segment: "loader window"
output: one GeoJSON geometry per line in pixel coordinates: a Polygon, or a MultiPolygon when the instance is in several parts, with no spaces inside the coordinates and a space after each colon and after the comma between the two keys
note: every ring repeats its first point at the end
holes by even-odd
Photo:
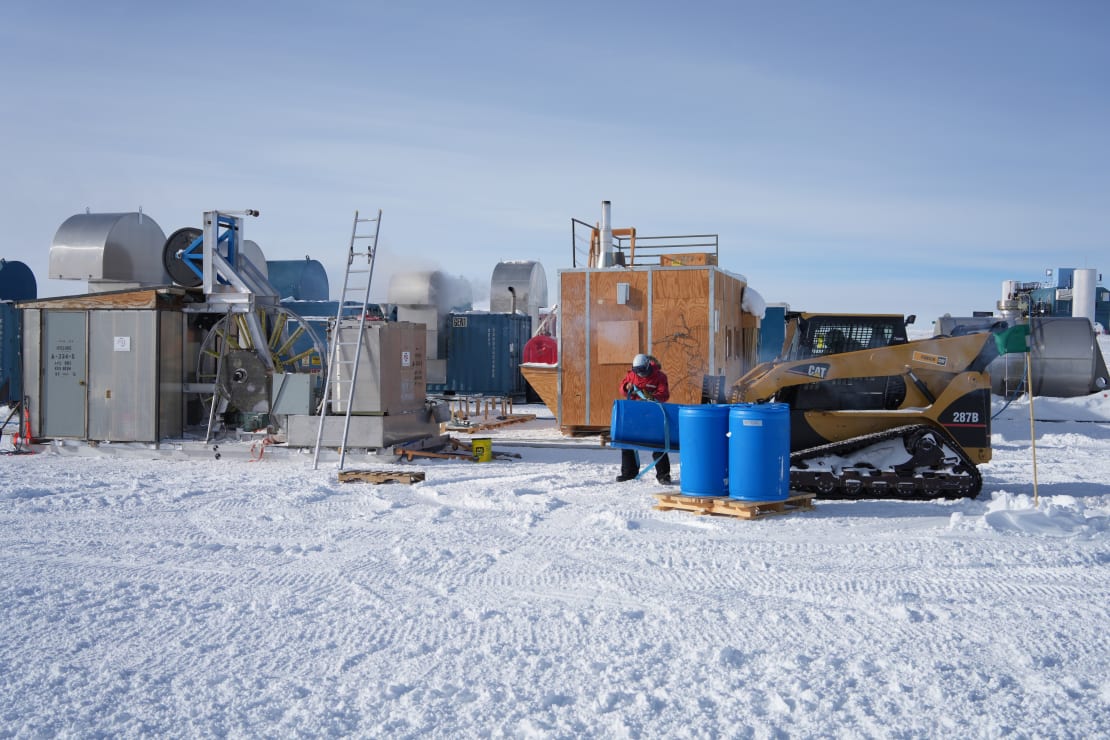
{"type": "Polygon", "coordinates": [[[905,327],[900,316],[861,316],[829,315],[825,316],[810,316],[800,323],[800,339],[795,360],[867,349],[873,349],[907,342],[905,327]]]}

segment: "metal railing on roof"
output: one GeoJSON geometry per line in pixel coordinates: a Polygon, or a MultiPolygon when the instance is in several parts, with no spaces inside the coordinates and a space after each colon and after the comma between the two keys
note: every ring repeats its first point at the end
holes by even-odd
{"type": "MultiPolygon", "coordinates": [[[[636,234],[634,229],[622,229],[621,234],[614,233],[613,244],[616,253],[615,265],[628,267],[648,263],[645,258],[654,258],[654,264],[658,264],[661,255],[685,253],[712,253],[714,265],[719,261],[719,234],[703,234],[660,236],[644,236],[636,234]]],[[[572,267],[592,267],[591,255],[598,247],[598,227],[572,217],[572,267]]]]}

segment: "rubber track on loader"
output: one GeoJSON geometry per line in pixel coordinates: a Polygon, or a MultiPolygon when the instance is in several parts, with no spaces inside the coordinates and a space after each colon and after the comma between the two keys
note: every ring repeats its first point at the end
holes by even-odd
{"type": "Polygon", "coordinates": [[[929,425],[910,425],[798,451],[791,454],[790,490],[812,492],[820,499],[858,500],[871,499],[891,499],[921,501],[944,499],[975,498],[981,490],[982,478],[976,466],[945,430],[929,425]],[[805,467],[806,461],[833,455],[851,461],[853,453],[877,443],[896,438],[905,439],[920,430],[932,431],[945,442],[946,456],[956,455],[958,462],[940,469],[917,470],[905,476],[890,468],[879,470],[870,466],[850,467],[839,474],[824,470],[812,470],[805,467]]]}

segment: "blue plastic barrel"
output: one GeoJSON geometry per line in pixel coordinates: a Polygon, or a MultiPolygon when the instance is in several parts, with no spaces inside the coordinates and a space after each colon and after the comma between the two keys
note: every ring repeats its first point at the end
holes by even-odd
{"type": "Polygon", "coordinates": [[[780,501],[789,497],[790,438],[789,405],[781,403],[765,404],[739,404],[729,407],[729,443],[728,447],[729,497],[738,499],[762,501],[780,501]]]}
{"type": "Polygon", "coordinates": [[[723,405],[707,405],[703,406],[682,406],[678,414],[680,434],[685,443],[681,453],[681,466],[680,489],[683,494],[697,496],[727,496],[729,492],[728,484],[729,420],[730,407],[723,405]]]}
{"type": "Polygon", "coordinates": [[[612,447],[637,449],[678,450],[680,432],[678,421],[678,413],[682,405],[639,400],[615,400],[613,404],[611,415],[610,438],[612,447]]]}

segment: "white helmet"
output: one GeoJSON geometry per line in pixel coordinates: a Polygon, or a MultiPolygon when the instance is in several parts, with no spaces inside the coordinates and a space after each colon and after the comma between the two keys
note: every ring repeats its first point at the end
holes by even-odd
{"type": "Polygon", "coordinates": [[[647,356],[643,354],[637,354],[632,361],[632,369],[640,375],[647,375],[649,368],[649,360],[647,356]]]}

